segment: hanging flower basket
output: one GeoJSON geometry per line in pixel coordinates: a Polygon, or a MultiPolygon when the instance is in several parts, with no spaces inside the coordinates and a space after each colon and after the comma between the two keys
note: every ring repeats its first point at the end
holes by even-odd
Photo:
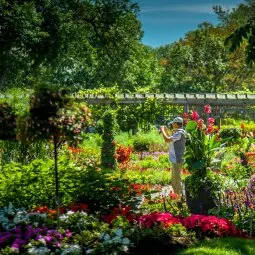
{"type": "Polygon", "coordinates": [[[61,91],[52,91],[48,89],[42,88],[33,95],[30,103],[31,107],[29,115],[27,118],[26,137],[28,137],[32,140],[43,139],[51,139],[54,135],[58,141],[70,141],[77,142],[81,139],[82,131],[89,125],[90,119],[90,112],[88,108],[85,104],[79,104],[72,101],[61,91]]]}

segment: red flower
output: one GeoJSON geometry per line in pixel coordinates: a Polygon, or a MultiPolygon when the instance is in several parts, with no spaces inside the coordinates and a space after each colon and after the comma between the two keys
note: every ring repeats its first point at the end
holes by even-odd
{"type": "Polygon", "coordinates": [[[56,210],[50,209],[48,213],[50,213],[48,214],[53,216],[57,214],[57,211],[56,210]]]}
{"type": "Polygon", "coordinates": [[[48,213],[49,212],[49,208],[46,206],[38,206],[34,208],[33,211],[33,212],[44,213],[48,213]]]}
{"type": "Polygon", "coordinates": [[[75,212],[80,211],[87,211],[88,209],[88,205],[84,203],[74,203],[69,206],[70,210],[75,212]]]}
{"type": "Polygon", "coordinates": [[[191,115],[191,119],[194,120],[195,120],[199,119],[199,115],[196,111],[192,111],[191,115]]]}
{"type": "Polygon", "coordinates": [[[69,147],[71,146],[68,147],[66,148],[74,154],[77,154],[83,152],[83,149],[74,147],[69,147]]]}
{"type": "Polygon", "coordinates": [[[192,229],[194,230],[198,228],[202,233],[207,234],[211,236],[220,236],[218,237],[227,236],[239,236],[240,232],[237,231],[235,227],[231,222],[224,218],[219,218],[215,216],[196,215],[192,215],[183,219],[182,220],[182,224],[188,229],[192,229]]]}
{"type": "Polygon", "coordinates": [[[114,220],[119,216],[125,217],[130,223],[133,223],[135,216],[132,214],[130,206],[122,207],[121,205],[118,209],[118,207],[114,208],[110,214],[106,216],[103,217],[103,220],[106,222],[111,224],[113,221],[114,220]]]}
{"type": "Polygon", "coordinates": [[[159,225],[164,227],[168,227],[174,224],[176,224],[181,223],[180,219],[176,217],[169,213],[155,212],[153,212],[153,213],[145,215],[140,216],[140,217],[138,220],[138,221],[142,227],[149,228],[154,226],[155,225],[159,225]]]}
{"type": "Polygon", "coordinates": [[[179,197],[180,196],[172,191],[170,191],[169,196],[172,200],[177,200],[179,197]]]}
{"type": "Polygon", "coordinates": [[[183,117],[184,119],[188,119],[189,117],[190,116],[186,113],[183,113],[183,117]]]}
{"type": "Polygon", "coordinates": [[[208,114],[212,113],[211,112],[211,106],[208,104],[204,106],[204,112],[208,114]]]}
{"type": "Polygon", "coordinates": [[[206,134],[208,134],[212,133],[213,129],[214,128],[210,125],[209,125],[206,130],[206,134]]]}

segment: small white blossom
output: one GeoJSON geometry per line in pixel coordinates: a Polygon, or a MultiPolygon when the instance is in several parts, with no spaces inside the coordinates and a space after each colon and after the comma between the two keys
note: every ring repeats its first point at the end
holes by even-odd
{"type": "Polygon", "coordinates": [[[126,245],[130,244],[130,240],[127,238],[123,238],[122,243],[122,244],[126,245]]]}
{"type": "Polygon", "coordinates": [[[68,254],[72,255],[76,254],[74,255],[82,254],[82,251],[80,246],[76,244],[74,245],[65,245],[60,254],[63,255],[68,255],[68,254]]]}
{"type": "Polygon", "coordinates": [[[127,252],[129,250],[128,246],[124,245],[123,244],[122,248],[124,252],[127,252]]]}
{"type": "Polygon", "coordinates": [[[33,255],[45,255],[50,254],[50,250],[46,247],[42,247],[36,248],[37,247],[34,247],[30,248],[27,250],[28,254],[33,255]]]}

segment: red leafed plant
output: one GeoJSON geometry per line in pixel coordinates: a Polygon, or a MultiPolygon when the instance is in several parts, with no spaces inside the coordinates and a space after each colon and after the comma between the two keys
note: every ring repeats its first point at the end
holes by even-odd
{"type": "Polygon", "coordinates": [[[127,164],[129,162],[132,151],[132,150],[130,146],[126,147],[122,146],[123,145],[118,145],[116,149],[115,158],[116,158],[118,163],[123,164],[127,164]]]}
{"type": "Polygon", "coordinates": [[[141,195],[145,193],[150,191],[152,188],[153,187],[149,184],[131,184],[129,188],[130,191],[134,191],[137,195],[141,195]]]}

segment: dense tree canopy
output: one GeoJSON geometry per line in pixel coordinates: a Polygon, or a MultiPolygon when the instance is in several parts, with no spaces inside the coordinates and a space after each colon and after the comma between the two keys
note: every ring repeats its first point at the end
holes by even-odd
{"type": "Polygon", "coordinates": [[[117,88],[119,92],[215,92],[254,91],[254,67],[250,67],[247,63],[253,63],[255,58],[254,21],[255,0],[247,0],[232,10],[226,11],[220,6],[215,6],[214,10],[220,21],[219,25],[215,26],[206,22],[201,24],[193,31],[188,32],[182,40],[154,49],[142,44],[141,40],[143,33],[141,29],[141,23],[138,19],[139,8],[134,0],[0,0],[0,91],[13,87],[26,88],[33,88],[44,83],[51,86],[57,86],[73,91],[84,89],[117,88]],[[224,43],[227,37],[227,45],[232,45],[230,52],[224,43]]]}
{"type": "Polygon", "coordinates": [[[254,39],[255,31],[255,16],[254,16],[248,20],[246,24],[236,29],[230,36],[226,38],[225,43],[226,45],[230,44],[230,50],[233,51],[240,47],[241,43],[246,39],[247,43],[245,47],[246,60],[247,64],[254,64],[255,62],[255,37],[254,39]]]}
{"type": "Polygon", "coordinates": [[[254,56],[254,37],[253,24],[254,18],[246,19],[254,15],[255,0],[250,0],[245,4],[241,4],[235,9],[230,12],[222,10],[221,6],[213,7],[220,20],[220,24],[216,26],[208,23],[201,23],[196,30],[188,32],[184,38],[175,43],[161,47],[156,50],[159,61],[164,70],[162,74],[162,81],[159,87],[159,92],[229,92],[240,91],[244,92],[254,91],[254,85],[255,78],[254,73],[254,69],[246,65],[247,61],[249,63],[254,56]],[[235,53],[233,50],[229,52],[224,43],[227,36],[232,42],[232,49],[236,49],[241,43],[245,36],[248,40],[248,45],[242,45],[235,53]],[[237,28],[241,23],[244,27],[237,28]],[[246,63],[245,61],[245,53],[246,54],[246,63]]]}
{"type": "Polygon", "coordinates": [[[68,0],[57,1],[53,0],[29,0],[25,1],[13,0],[0,0],[0,21],[1,25],[0,34],[0,89],[10,86],[16,86],[21,83],[26,86],[31,86],[32,82],[42,79],[57,83],[64,82],[64,85],[70,85],[70,77],[77,85],[88,87],[99,86],[103,83],[112,83],[118,77],[120,68],[130,56],[133,46],[140,41],[142,34],[139,22],[136,17],[138,10],[138,6],[128,0],[100,0],[96,1],[88,0],[84,1],[68,0]]]}

